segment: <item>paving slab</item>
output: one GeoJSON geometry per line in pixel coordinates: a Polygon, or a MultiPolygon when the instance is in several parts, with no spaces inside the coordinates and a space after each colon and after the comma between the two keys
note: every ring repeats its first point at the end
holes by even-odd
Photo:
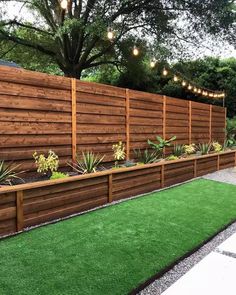
{"type": "MultiPolygon", "coordinates": [[[[221,244],[218,247],[219,250],[222,251],[226,252],[233,253],[236,255],[236,234],[233,234],[233,235],[221,244]]],[[[235,293],[236,295],[236,292],[235,293]]]]}
{"type": "Polygon", "coordinates": [[[165,295],[230,295],[235,295],[236,293],[235,274],[236,276],[236,259],[216,252],[212,252],[197,264],[188,272],[177,281],[169,288],[162,294],[165,295]]]}
{"type": "Polygon", "coordinates": [[[236,167],[232,168],[230,168],[222,170],[212,173],[208,174],[204,176],[203,177],[203,178],[213,180],[220,182],[229,183],[227,184],[232,184],[236,185],[236,167]]]}

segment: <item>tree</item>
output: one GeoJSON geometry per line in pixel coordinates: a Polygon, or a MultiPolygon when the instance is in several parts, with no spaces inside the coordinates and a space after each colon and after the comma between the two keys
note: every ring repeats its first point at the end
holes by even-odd
{"type": "MultiPolygon", "coordinates": [[[[131,36],[142,38],[158,40],[158,45],[173,37],[179,39],[186,38],[186,27],[190,36],[206,33],[215,34],[227,34],[227,30],[232,28],[236,11],[232,10],[233,0],[208,0],[204,1],[196,0],[185,1],[181,0],[170,1],[166,0],[84,0],[67,0],[67,10],[62,9],[58,0],[13,0],[27,6],[29,10],[37,14],[34,22],[25,22],[18,19],[3,19],[0,24],[0,40],[6,40],[35,50],[48,56],[57,63],[66,76],[80,78],[83,70],[93,68],[104,64],[119,65],[120,61],[119,45],[131,36]],[[107,38],[107,29],[110,25],[115,32],[115,36],[111,43],[107,38]],[[31,33],[24,36],[19,35],[17,28],[25,28],[31,33]],[[175,25],[181,19],[182,26],[175,25]],[[36,34],[38,38],[31,38],[36,34]]],[[[8,2],[14,2],[11,0],[0,0],[0,3],[8,2]]]]}

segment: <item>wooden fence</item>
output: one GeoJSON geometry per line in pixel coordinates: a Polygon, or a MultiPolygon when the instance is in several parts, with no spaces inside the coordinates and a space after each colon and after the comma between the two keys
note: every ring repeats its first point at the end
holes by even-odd
{"type": "Polygon", "coordinates": [[[146,193],[175,184],[222,169],[236,166],[236,151],[231,151],[222,153],[171,161],[167,161],[153,164],[141,165],[129,168],[113,169],[101,172],[79,176],[75,176],[64,179],[46,181],[14,186],[8,186],[0,188],[0,236],[2,236],[22,230],[28,227],[54,220],[101,206],[111,202],[146,193]]]}
{"type": "Polygon", "coordinates": [[[59,155],[62,166],[75,157],[76,152],[91,150],[106,155],[105,161],[112,161],[112,145],[120,141],[126,142],[127,158],[132,157],[133,148],[147,148],[147,139],[154,140],[157,134],[167,138],[176,135],[178,143],[207,142],[211,140],[224,141],[224,133],[226,109],[221,107],[177,99],[160,95],[147,93],[105,85],[80,81],[68,78],[27,71],[22,69],[0,66],[0,73],[0,159],[21,163],[21,170],[34,170],[32,155],[35,150],[46,153],[50,148],[59,155]]]}

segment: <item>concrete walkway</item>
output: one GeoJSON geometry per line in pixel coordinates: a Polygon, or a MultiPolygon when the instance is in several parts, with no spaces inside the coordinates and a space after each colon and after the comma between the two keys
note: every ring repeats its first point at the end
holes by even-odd
{"type": "Polygon", "coordinates": [[[235,280],[236,276],[236,234],[234,234],[229,238],[197,264],[188,272],[183,276],[162,294],[165,295],[219,295],[225,294],[230,295],[236,295],[236,284],[235,280]]]}
{"type": "MultiPolygon", "coordinates": [[[[141,295],[223,295],[236,295],[236,223],[235,223],[222,232],[196,252],[189,257],[183,260],[172,269],[159,279],[155,281],[138,294],[141,295]]],[[[236,185],[236,168],[236,167],[209,174],[203,177],[204,178],[236,185]]],[[[236,186],[235,187],[235,198],[236,196],[236,186]]]]}

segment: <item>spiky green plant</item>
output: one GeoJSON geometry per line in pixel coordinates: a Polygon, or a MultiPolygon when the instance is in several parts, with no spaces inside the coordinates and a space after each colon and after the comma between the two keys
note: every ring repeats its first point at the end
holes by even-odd
{"type": "Polygon", "coordinates": [[[209,152],[210,152],[212,148],[212,144],[210,143],[199,143],[197,146],[197,150],[203,155],[209,154],[209,152]]]}
{"type": "Polygon", "coordinates": [[[134,153],[138,161],[138,162],[146,164],[148,164],[152,163],[157,162],[160,157],[160,153],[154,150],[155,151],[151,151],[147,149],[146,148],[143,152],[141,149],[136,149],[138,150],[134,150],[134,153]]]}
{"type": "Polygon", "coordinates": [[[77,155],[76,159],[76,163],[73,163],[73,165],[69,164],[76,172],[84,174],[93,173],[97,172],[97,168],[101,163],[103,160],[105,156],[101,156],[98,154],[93,153],[93,152],[88,151],[86,152],[82,152],[82,154],[81,156],[77,155]]]}
{"type": "Polygon", "coordinates": [[[21,180],[23,183],[23,179],[18,176],[18,175],[23,172],[16,172],[16,169],[21,165],[13,166],[13,164],[6,164],[4,160],[1,160],[0,163],[0,184],[7,184],[11,185],[13,180],[15,179],[21,180]]]}
{"type": "Polygon", "coordinates": [[[173,150],[173,155],[177,157],[181,157],[185,152],[185,146],[182,144],[175,144],[173,150]]]}
{"type": "Polygon", "coordinates": [[[148,140],[148,145],[149,143],[150,147],[154,149],[154,150],[162,155],[163,154],[163,150],[165,147],[169,147],[171,146],[173,141],[176,140],[176,136],[171,137],[171,138],[166,140],[159,136],[156,136],[157,143],[151,142],[153,141],[148,140]]]}

